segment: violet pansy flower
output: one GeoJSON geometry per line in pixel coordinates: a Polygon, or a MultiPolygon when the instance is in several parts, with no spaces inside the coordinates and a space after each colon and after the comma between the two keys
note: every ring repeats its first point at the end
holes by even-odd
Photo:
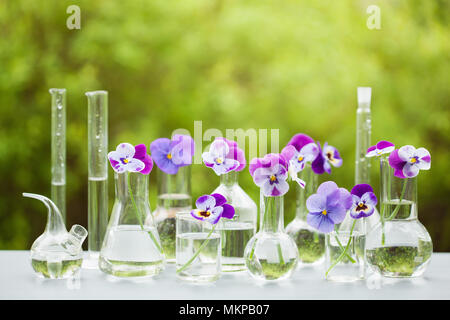
{"type": "Polygon", "coordinates": [[[367,184],[358,184],[353,187],[351,191],[352,199],[352,206],[350,210],[350,214],[352,218],[357,219],[370,216],[374,213],[377,202],[377,198],[375,195],[371,186],[367,184]]]}
{"type": "Polygon", "coordinates": [[[383,140],[381,141],[380,141],[375,145],[368,148],[366,155],[366,157],[369,157],[380,156],[384,154],[388,154],[392,152],[395,148],[394,144],[388,141],[384,140],[383,140]]]}
{"type": "Polygon", "coordinates": [[[394,169],[394,176],[401,178],[412,178],[418,175],[420,170],[429,170],[431,166],[431,157],[429,151],[424,148],[416,148],[410,145],[407,145],[395,150],[389,155],[389,162],[390,166],[394,169]]]}
{"type": "Polygon", "coordinates": [[[160,138],[155,140],[150,144],[150,148],[153,159],[160,170],[168,174],[176,174],[179,168],[185,166],[192,164],[192,156],[194,155],[195,147],[194,140],[190,136],[177,134],[173,136],[172,140],[165,138],[160,138]]]}
{"type": "Polygon", "coordinates": [[[345,219],[346,213],[352,206],[352,196],[346,189],[338,187],[336,183],[332,181],[328,181],[321,184],[318,188],[316,193],[308,197],[306,204],[309,212],[307,216],[307,224],[324,233],[328,233],[334,230],[334,224],[339,224],[345,219]]]}
{"type": "Polygon", "coordinates": [[[202,221],[206,221],[212,224],[217,224],[219,220],[223,217],[224,218],[231,219],[234,217],[235,211],[233,206],[227,203],[226,199],[223,195],[216,193],[209,195],[204,195],[198,198],[196,202],[196,209],[192,210],[191,214],[194,218],[202,221]]]}
{"type": "Polygon", "coordinates": [[[112,167],[116,173],[131,172],[139,172],[146,175],[150,173],[153,166],[153,162],[151,157],[147,154],[145,145],[141,144],[134,146],[128,143],[122,143],[117,146],[116,150],[108,153],[108,158],[112,167]]]}
{"type": "Polygon", "coordinates": [[[249,169],[255,184],[261,188],[263,195],[267,197],[272,196],[283,196],[289,189],[289,185],[286,181],[288,176],[288,162],[282,155],[270,153],[262,158],[255,158],[250,162],[249,169]]]}
{"type": "Polygon", "coordinates": [[[319,153],[315,160],[312,163],[312,170],[317,174],[323,174],[324,172],[331,173],[331,164],[335,167],[339,167],[342,165],[343,161],[338,151],[335,147],[331,146],[326,142],[325,143],[322,150],[319,141],[317,144],[319,148],[319,153]]]}
{"type": "Polygon", "coordinates": [[[242,170],[245,165],[245,159],[243,151],[239,149],[235,143],[231,141],[224,138],[216,138],[211,145],[209,151],[203,153],[202,158],[205,165],[213,169],[217,175],[222,175],[234,170],[242,170]],[[238,160],[236,159],[240,159],[243,163],[243,164],[238,160]]]}

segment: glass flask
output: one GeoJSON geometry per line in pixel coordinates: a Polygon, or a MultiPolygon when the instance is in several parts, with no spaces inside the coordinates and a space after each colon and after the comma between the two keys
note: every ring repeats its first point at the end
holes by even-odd
{"type": "Polygon", "coordinates": [[[365,232],[366,218],[352,219],[348,210],[347,215],[342,223],[335,226],[335,230],[327,234],[325,238],[326,248],[325,261],[326,279],[334,281],[345,282],[360,280],[365,279],[365,239],[366,237],[365,232]],[[345,247],[348,250],[345,252],[345,247]]]}
{"type": "Polygon", "coordinates": [[[208,222],[198,220],[192,217],[189,212],[182,211],[176,213],[176,261],[177,277],[183,280],[195,282],[209,282],[217,280],[220,276],[221,268],[221,236],[217,229],[208,222]]]}
{"type": "Polygon", "coordinates": [[[297,266],[298,262],[298,249],[293,239],[284,231],[284,207],[283,196],[266,197],[261,194],[260,209],[263,214],[261,218],[261,228],[250,240],[247,245],[244,254],[247,269],[254,279],[265,280],[282,280],[290,277],[297,266]]]}
{"type": "Polygon", "coordinates": [[[296,182],[296,217],[287,225],[286,230],[287,234],[294,240],[297,246],[299,254],[299,265],[317,265],[322,263],[325,258],[325,235],[313,228],[307,223],[306,219],[308,212],[306,205],[306,201],[309,196],[315,193],[317,189],[318,179],[317,175],[313,172],[309,163],[304,169],[297,174],[299,178],[305,181],[305,188],[301,188],[296,182]]]}
{"type": "Polygon", "coordinates": [[[137,172],[125,172],[119,174],[115,172],[115,191],[116,197],[103,244],[100,252],[99,267],[102,271],[108,274],[119,277],[149,277],[157,274],[164,269],[164,255],[162,251],[159,236],[154,223],[150,208],[148,197],[148,176],[137,172]]]}
{"type": "MultiPolygon", "coordinates": [[[[355,185],[360,184],[370,184],[371,158],[366,158],[367,151],[371,144],[371,87],[357,87],[357,96],[358,104],[356,116],[356,139],[355,162],[355,185]]],[[[380,220],[380,215],[376,207],[373,214],[366,218],[366,232],[370,231],[380,220]]]]}
{"type": "Polygon", "coordinates": [[[88,255],[83,264],[83,268],[94,269],[98,268],[98,258],[108,223],[108,119],[108,91],[85,92],[88,100],[88,228],[89,232],[88,243],[88,255]]]}
{"type": "Polygon", "coordinates": [[[246,270],[244,255],[245,248],[248,242],[254,235],[256,231],[257,217],[257,207],[255,203],[239,185],[238,181],[239,174],[236,170],[220,176],[220,185],[211,193],[220,193],[227,199],[227,203],[233,206],[235,210],[235,214],[233,219],[221,219],[218,224],[217,228],[221,235],[222,243],[222,254],[221,263],[223,272],[243,271],[246,270]]]}
{"type": "Polygon", "coordinates": [[[153,214],[166,258],[166,262],[171,263],[175,263],[176,217],[176,213],[182,211],[188,211],[192,208],[191,199],[191,170],[190,166],[184,166],[179,168],[177,174],[168,174],[158,169],[157,184],[157,207],[153,214]]]}
{"type": "Polygon", "coordinates": [[[418,220],[417,195],[417,177],[411,178],[398,178],[394,176],[394,169],[390,167],[386,157],[381,157],[381,220],[367,235],[366,254],[368,264],[375,272],[388,277],[415,277],[423,274],[430,261],[433,249],[431,237],[425,228],[418,220]]]}
{"type": "Polygon", "coordinates": [[[66,221],[66,89],[61,89],[53,88],[49,90],[52,100],[51,111],[52,109],[51,122],[51,198],[60,211],[64,222],[66,221]]]}
{"type": "Polygon", "coordinates": [[[59,279],[72,278],[78,276],[80,271],[83,258],[82,244],[87,236],[87,232],[85,228],[79,225],[73,225],[69,233],[67,231],[61,213],[55,204],[49,199],[41,195],[27,193],[23,193],[23,196],[41,200],[48,209],[48,215],[46,227],[44,233],[37,238],[32,245],[31,250],[31,263],[34,270],[37,275],[42,278],[59,279]]]}

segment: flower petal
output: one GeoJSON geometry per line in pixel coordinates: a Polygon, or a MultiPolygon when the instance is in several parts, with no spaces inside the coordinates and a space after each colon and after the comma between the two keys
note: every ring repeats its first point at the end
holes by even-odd
{"type": "Polygon", "coordinates": [[[377,198],[375,194],[372,192],[367,192],[363,194],[361,198],[361,201],[365,202],[366,205],[376,206],[377,202],[377,198]]]}
{"type": "Polygon", "coordinates": [[[395,169],[401,171],[406,163],[406,161],[401,159],[398,154],[399,150],[397,149],[390,153],[388,160],[390,166],[395,169]]]}
{"type": "Polygon", "coordinates": [[[268,180],[269,180],[270,175],[272,175],[272,170],[269,168],[259,168],[255,170],[253,176],[253,180],[256,185],[260,187],[268,180]]]}
{"type": "Polygon", "coordinates": [[[307,223],[312,227],[324,233],[328,233],[334,230],[334,223],[326,216],[320,213],[312,214],[314,213],[309,213],[307,216],[307,223]]]}
{"type": "Polygon", "coordinates": [[[172,162],[179,167],[183,166],[192,165],[192,156],[194,155],[195,147],[194,140],[190,136],[177,134],[172,138],[170,145],[170,152],[172,156],[172,162]]]}
{"type": "Polygon", "coordinates": [[[289,160],[293,159],[294,156],[298,154],[298,153],[295,147],[291,145],[288,145],[282,149],[281,154],[284,158],[289,160]]]}
{"type": "Polygon", "coordinates": [[[275,196],[281,196],[285,194],[286,194],[289,189],[289,184],[284,180],[278,180],[280,181],[276,184],[274,184],[275,186],[274,190],[272,195],[275,196]]]}
{"type": "Polygon", "coordinates": [[[225,197],[221,194],[217,193],[214,193],[210,195],[215,198],[215,206],[220,206],[224,205],[227,201],[225,197]]]}
{"type": "Polygon", "coordinates": [[[309,212],[321,212],[324,210],[326,210],[326,206],[327,202],[326,196],[319,194],[316,193],[308,197],[306,203],[307,208],[309,212]]]}
{"type": "Polygon", "coordinates": [[[203,195],[196,200],[196,207],[199,209],[204,211],[209,210],[215,207],[216,203],[216,201],[214,197],[210,195],[203,195]]]}
{"type": "Polygon", "coordinates": [[[346,210],[349,210],[351,208],[352,204],[352,197],[350,193],[347,189],[343,188],[339,188],[340,196],[340,202],[346,210]]]}
{"type": "Polygon", "coordinates": [[[319,153],[319,149],[316,143],[312,142],[313,143],[309,143],[302,147],[301,151],[300,149],[300,153],[305,159],[305,161],[310,162],[314,160],[317,156],[319,153]]]}
{"type": "Polygon", "coordinates": [[[373,188],[368,184],[357,184],[352,188],[351,193],[353,195],[357,195],[358,197],[362,197],[364,193],[371,192],[373,193],[373,188]]]}
{"type": "Polygon", "coordinates": [[[314,143],[314,140],[309,136],[305,134],[301,133],[294,135],[288,143],[287,145],[291,145],[294,146],[297,151],[300,151],[303,147],[309,143],[314,143]]]}
{"type": "Polygon", "coordinates": [[[395,146],[394,144],[390,142],[385,140],[380,140],[376,145],[376,149],[382,153],[383,154],[392,152],[395,148],[395,146]]]}
{"type": "Polygon", "coordinates": [[[126,171],[133,172],[139,172],[145,168],[145,166],[144,162],[138,159],[132,158],[130,158],[128,163],[124,166],[126,171]]]}
{"type": "Polygon", "coordinates": [[[377,156],[377,149],[375,144],[374,146],[372,146],[368,148],[366,153],[366,157],[372,157],[377,156]]]}
{"type": "Polygon", "coordinates": [[[225,158],[221,164],[214,163],[212,169],[213,167],[214,172],[218,175],[226,174],[227,173],[234,170],[239,166],[239,162],[235,160],[225,158]]]}
{"type": "Polygon", "coordinates": [[[223,209],[222,216],[224,218],[231,219],[233,218],[235,214],[235,210],[233,206],[229,204],[224,204],[223,206],[222,204],[223,209]]]}
{"type": "Polygon", "coordinates": [[[128,143],[122,143],[117,146],[116,151],[120,156],[122,158],[131,158],[134,156],[135,152],[135,147],[132,145],[128,143]]]}
{"type": "Polygon", "coordinates": [[[345,208],[340,204],[339,203],[333,206],[328,206],[327,209],[327,217],[333,221],[335,223],[333,224],[338,224],[342,222],[345,218],[347,212],[345,208]]]}
{"type": "Polygon", "coordinates": [[[398,149],[398,156],[401,160],[405,161],[409,161],[410,158],[414,156],[416,150],[414,146],[410,145],[406,145],[398,149]]]}
{"type": "Polygon", "coordinates": [[[325,182],[324,182],[318,187],[317,192],[319,194],[326,196],[330,194],[335,191],[338,187],[336,183],[333,181],[327,181],[325,182]]]}
{"type": "Polygon", "coordinates": [[[217,223],[220,219],[222,215],[223,209],[222,205],[217,207],[215,207],[211,210],[211,214],[208,218],[204,219],[212,224],[217,224],[217,223]]]}
{"type": "Polygon", "coordinates": [[[419,172],[419,168],[416,164],[406,163],[404,167],[403,168],[402,172],[405,177],[410,178],[417,176],[419,172]]]}

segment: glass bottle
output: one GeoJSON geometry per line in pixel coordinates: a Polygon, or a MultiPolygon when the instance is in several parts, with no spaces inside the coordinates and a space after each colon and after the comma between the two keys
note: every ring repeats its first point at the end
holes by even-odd
{"type": "Polygon", "coordinates": [[[430,235],[418,219],[417,196],[417,177],[411,178],[398,178],[394,176],[394,169],[390,167],[387,157],[380,157],[381,171],[381,208],[382,220],[367,234],[366,253],[368,265],[376,272],[386,277],[414,277],[422,275],[430,261],[432,253],[432,241],[430,235]]]}
{"type": "Polygon", "coordinates": [[[51,114],[51,177],[51,198],[59,209],[62,215],[63,221],[66,221],[66,89],[61,89],[53,88],[49,90],[52,99],[51,114]]]}
{"type": "Polygon", "coordinates": [[[264,212],[261,218],[261,228],[250,240],[247,245],[244,253],[247,270],[255,279],[264,280],[280,280],[288,278],[293,272],[297,266],[298,262],[298,249],[294,241],[284,230],[284,207],[283,196],[267,197],[261,195],[262,198],[260,202],[261,205],[260,212],[264,212]]]}
{"type": "MultiPolygon", "coordinates": [[[[355,162],[355,185],[364,183],[366,184],[370,184],[370,180],[371,158],[367,158],[366,155],[368,149],[371,145],[371,87],[357,87],[357,94],[358,104],[356,118],[356,139],[355,162]]],[[[370,231],[380,220],[380,216],[376,207],[374,213],[370,216],[366,218],[366,232],[370,231]]]]}
{"type": "Polygon", "coordinates": [[[98,258],[108,223],[108,160],[107,156],[108,152],[108,93],[104,91],[85,92],[88,100],[88,228],[89,232],[88,243],[89,255],[82,267],[87,268],[98,268],[98,258]]]}
{"type": "Polygon", "coordinates": [[[164,267],[164,255],[161,249],[161,243],[153,219],[150,208],[148,197],[148,176],[137,172],[125,172],[119,174],[115,172],[115,192],[116,196],[110,219],[103,243],[100,253],[99,264],[99,268],[104,272],[111,275],[119,277],[147,277],[157,275],[164,267]]]}
{"type": "Polygon", "coordinates": [[[335,225],[335,230],[327,234],[325,238],[326,248],[325,261],[326,279],[329,280],[343,282],[348,282],[357,280],[361,280],[365,278],[365,256],[364,256],[366,232],[366,218],[353,219],[348,211],[344,220],[341,224],[335,225]],[[348,247],[345,255],[344,252],[346,247],[348,247]]]}
{"type": "Polygon", "coordinates": [[[192,208],[191,199],[191,170],[190,166],[184,166],[179,168],[177,174],[168,174],[158,169],[157,184],[157,207],[153,214],[166,258],[166,262],[171,263],[175,263],[176,237],[176,213],[184,211],[188,211],[192,208]]]}
{"type": "Polygon", "coordinates": [[[81,268],[83,256],[82,244],[87,236],[87,232],[85,228],[79,225],[73,225],[69,233],[67,231],[61,213],[55,204],[49,199],[41,195],[27,193],[23,193],[23,196],[33,198],[39,200],[44,203],[48,210],[48,215],[46,227],[44,233],[37,238],[32,245],[30,252],[31,256],[31,263],[34,270],[37,275],[42,278],[59,279],[72,278],[78,276],[81,268]]]}
{"type": "Polygon", "coordinates": [[[317,175],[312,170],[309,164],[297,174],[299,178],[305,181],[305,188],[301,188],[296,182],[296,217],[287,225],[286,230],[287,234],[292,237],[298,248],[300,265],[317,265],[323,263],[325,256],[325,235],[308,225],[306,219],[308,212],[306,205],[306,201],[309,196],[315,193],[317,189],[318,179],[317,175]]]}
{"type": "Polygon", "coordinates": [[[238,184],[239,171],[232,171],[220,176],[220,185],[211,193],[220,193],[227,199],[227,203],[233,206],[235,210],[235,214],[233,219],[220,219],[217,229],[220,233],[222,241],[222,271],[227,272],[238,271],[242,271],[246,270],[244,258],[244,251],[248,242],[254,235],[256,231],[257,219],[257,208],[256,204],[238,184]]]}

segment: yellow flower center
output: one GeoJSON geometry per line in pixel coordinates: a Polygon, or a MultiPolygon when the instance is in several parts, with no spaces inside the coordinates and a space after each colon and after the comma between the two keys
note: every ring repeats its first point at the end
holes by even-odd
{"type": "Polygon", "coordinates": [[[305,159],[301,156],[298,157],[298,162],[304,161],[302,160],[305,159]]]}
{"type": "Polygon", "coordinates": [[[216,163],[221,164],[223,162],[222,158],[217,158],[216,161],[216,163]]]}
{"type": "Polygon", "coordinates": [[[415,158],[411,158],[410,162],[412,163],[416,163],[417,161],[417,159],[415,158]]]}
{"type": "Polygon", "coordinates": [[[357,205],[362,208],[364,205],[362,202],[357,205]]]}
{"type": "Polygon", "coordinates": [[[276,177],[273,175],[270,176],[270,181],[272,181],[272,182],[276,180],[276,177]]]}
{"type": "Polygon", "coordinates": [[[200,211],[199,214],[200,216],[204,217],[208,217],[212,214],[211,213],[210,211],[200,211]]]}
{"type": "Polygon", "coordinates": [[[323,215],[327,215],[327,211],[325,210],[323,210],[322,213],[323,215]]]}
{"type": "Polygon", "coordinates": [[[169,152],[167,155],[167,159],[172,159],[172,156],[169,152]]]}
{"type": "Polygon", "coordinates": [[[124,159],[123,161],[125,164],[129,163],[129,160],[128,159],[124,159]]]}

